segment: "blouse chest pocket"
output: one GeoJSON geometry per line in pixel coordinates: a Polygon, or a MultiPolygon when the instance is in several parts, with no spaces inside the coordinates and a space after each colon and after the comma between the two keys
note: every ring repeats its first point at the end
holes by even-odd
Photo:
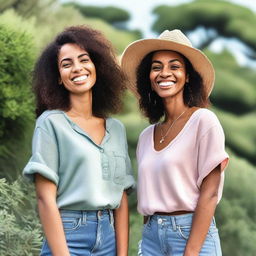
{"type": "Polygon", "coordinates": [[[126,158],[125,154],[117,152],[113,152],[113,179],[114,183],[119,184],[124,184],[125,180],[126,172],[126,158]]]}

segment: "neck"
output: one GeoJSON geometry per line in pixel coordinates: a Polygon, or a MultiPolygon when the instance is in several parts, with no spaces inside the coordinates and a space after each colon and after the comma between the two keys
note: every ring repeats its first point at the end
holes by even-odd
{"type": "Polygon", "coordinates": [[[175,98],[172,98],[168,99],[164,99],[165,113],[165,122],[172,121],[184,111],[189,107],[185,105],[183,99],[182,100],[178,100],[175,98]]]}
{"type": "Polygon", "coordinates": [[[92,117],[93,116],[92,109],[92,94],[91,92],[84,95],[70,95],[70,99],[71,107],[69,111],[67,112],[71,115],[75,117],[79,117],[78,116],[88,119],[92,117]]]}

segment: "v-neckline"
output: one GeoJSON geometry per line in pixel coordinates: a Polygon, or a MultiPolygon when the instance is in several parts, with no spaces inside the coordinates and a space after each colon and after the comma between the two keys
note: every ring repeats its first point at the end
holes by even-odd
{"type": "Polygon", "coordinates": [[[154,124],[152,128],[151,141],[151,146],[153,150],[155,153],[159,153],[163,151],[167,148],[169,147],[183,134],[187,127],[194,117],[196,113],[200,112],[203,108],[198,108],[198,109],[194,111],[186,122],[182,129],[179,132],[165,147],[159,150],[156,150],[155,147],[154,136],[155,138],[155,129],[157,124],[154,124]]]}
{"type": "Polygon", "coordinates": [[[72,128],[77,132],[85,136],[94,144],[98,147],[102,147],[108,138],[109,136],[109,124],[110,118],[105,118],[105,133],[100,143],[99,144],[95,142],[91,136],[75,122],[71,119],[65,111],[61,111],[67,120],[71,125],[72,128]]]}

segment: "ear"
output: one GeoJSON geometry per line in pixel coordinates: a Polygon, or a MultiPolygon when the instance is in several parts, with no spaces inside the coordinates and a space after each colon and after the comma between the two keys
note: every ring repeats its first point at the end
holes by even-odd
{"type": "Polygon", "coordinates": [[[59,85],[63,85],[61,84],[63,83],[61,78],[59,77],[58,81],[59,85]]]}

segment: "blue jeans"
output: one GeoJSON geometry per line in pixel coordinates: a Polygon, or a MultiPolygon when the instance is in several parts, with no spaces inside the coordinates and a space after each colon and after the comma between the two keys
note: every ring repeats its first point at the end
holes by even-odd
{"type": "MultiPolygon", "coordinates": [[[[187,241],[190,233],[193,215],[192,213],[190,214],[179,215],[173,216],[168,216],[154,215],[149,218],[143,229],[142,239],[139,244],[139,248],[138,255],[145,256],[183,256],[187,241]]],[[[199,256],[222,256],[220,241],[214,218],[213,217],[208,233],[201,250],[199,256]]]]}
{"type": "MultiPolygon", "coordinates": [[[[116,246],[114,226],[113,219],[113,212],[109,210],[97,211],[82,211],[62,210],[60,211],[66,239],[69,250],[71,256],[107,256],[116,256],[116,246]]],[[[51,251],[46,240],[45,240],[43,244],[40,256],[52,256],[51,251]]]]}

